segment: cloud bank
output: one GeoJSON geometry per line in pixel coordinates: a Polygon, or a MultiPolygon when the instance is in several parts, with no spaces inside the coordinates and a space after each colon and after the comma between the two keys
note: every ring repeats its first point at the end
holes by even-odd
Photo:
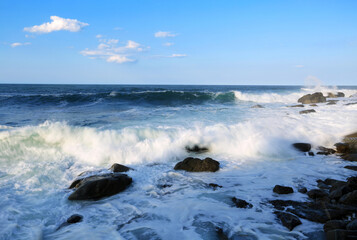
{"type": "Polygon", "coordinates": [[[25,26],[24,31],[34,33],[50,33],[56,31],[65,31],[76,32],[80,31],[83,27],[87,26],[90,24],[81,22],[76,19],[67,19],[56,16],[52,16],[49,18],[53,21],[51,22],[47,22],[40,25],[36,25],[31,27],[26,27],[25,26]]]}

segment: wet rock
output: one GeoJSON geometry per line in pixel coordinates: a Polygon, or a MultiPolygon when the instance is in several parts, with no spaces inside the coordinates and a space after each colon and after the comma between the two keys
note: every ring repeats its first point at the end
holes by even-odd
{"type": "Polygon", "coordinates": [[[307,143],[296,143],[292,144],[294,148],[302,152],[309,152],[311,149],[311,144],[307,143]]]}
{"type": "Polygon", "coordinates": [[[310,104],[309,106],[317,107],[319,105],[315,104],[310,104]]]}
{"type": "Polygon", "coordinates": [[[334,98],[341,97],[345,97],[345,94],[342,92],[337,92],[337,94],[335,94],[330,92],[327,94],[327,98],[334,98]]]}
{"type": "Polygon", "coordinates": [[[316,93],[304,95],[304,96],[298,99],[298,103],[299,102],[303,104],[307,104],[318,103],[326,102],[326,99],[321,92],[316,92],[316,93]]]}
{"type": "Polygon", "coordinates": [[[288,107],[304,107],[304,105],[302,104],[297,104],[299,105],[294,105],[288,107]]]}
{"type": "Polygon", "coordinates": [[[186,146],[185,148],[187,152],[200,153],[208,152],[210,150],[206,147],[202,147],[198,145],[193,145],[195,146],[186,146]]]}
{"type": "Polygon", "coordinates": [[[132,182],[132,178],[131,178],[124,174],[104,174],[106,175],[92,176],[82,179],[77,180],[75,185],[72,183],[76,189],[68,198],[70,200],[97,200],[101,198],[111,196],[120,192],[126,189],[132,182]]]}
{"type": "Polygon", "coordinates": [[[307,110],[299,111],[299,114],[306,114],[316,112],[314,109],[309,109],[307,110]]]}
{"type": "Polygon", "coordinates": [[[273,190],[273,192],[280,194],[289,194],[294,192],[292,188],[290,187],[278,185],[276,185],[273,190]]]}
{"type": "Polygon", "coordinates": [[[327,221],[324,225],[324,231],[326,232],[337,229],[346,229],[347,224],[348,222],[344,220],[329,220],[331,221],[327,221]]]}
{"type": "Polygon", "coordinates": [[[264,108],[264,106],[258,104],[251,107],[252,108],[264,108]]]}
{"type": "Polygon", "coordinates": [[[253,206],[253,205],[244,200],[240,199],[238,199],[235,197],[233,197],[232,200],[236,207],[239,208],[252,208],[253,206]]]}
{"type": "Polygon", "coordinates": [[[336,229],[337,230],[332,230],[327,232],[326,235],[326,240],[352,240],[357,239],[357,231],[350,230],[346,230],[336,229]]]}
{"type": "Polygon", "coordinates": [[[328,178],[323,181],[323,182],[328,185],[331,185],[332,187],[336,185],[337,184],[344,183],[346,182],[334,179],[328,178]]]}
{"type": "Polygon", "coordinates": [[[357,102],[354,102],[352,103],[343,104],[348,106],[349,105],[356,105],[357,103],[357,102]]]}
{"type": "Polygon", "coordinates": [[[229,240],[228,236],[224,233],[223,229],[219,227],[216,227],[217,239],[218,240],[229,240]]]}
{"type": "Polygon", "coordinates": [[[323,146],[320,146],[316,149],[320,151],[316,153],[318,154],[321,155],[327,155],[334,154],[336,151],[334,149],[322,147],[323,146]]]}
{"type": "Polygon", "coordinates": [[[78,214],[73,214],[73,215],[69,217],[66,221],[67,222],[62,223],[57,229],[58,230],[71,224],[77,223],[82,221],[83,220],[83,216],[78,214]]]}
{"type": "Polygon", "coordinates": [[[314,153],[310,151],[309,153],[308,151],[308,155],[311,156],[315,156],[315,154],[314,153]]]}
{"type": "Polygon", "coordinates": [[[350,192],[342,196],[339,200],[339,201],[341,204],[350,205],[357,205],[357,190],[352,191],[354,192],[350,192]]]}
{"type": "Polygon", "coordinates": [[[341,156],[344,160],[351,161],[357,161],[357,154],[346,154],[342,156],[341,156]]]}
{"type": "Polygon", "coordinates": [[[348,144],[344,143],[340,143],[342,142],[338,143],[334,144],[334,145],[336,148],[337,153],[347,153],[349,151],[349,147],[348,144]]]}
{"type": "Polygon", "coordinates": [[[309,191],[308,190],[307,194],[310,198],[314,199],[318,199],[323,198],[328,196],[328,194],[324,191],[320,189],[314,189],[309,191]]]}
{"type": "Polygon", "coordinates": [[[172,184],[162,184],[157,186],[162,189],[164,188],[167,188],[172,187],[172,184]]]}
{"type": "Polygon", "coordinates": [[[357,219],[354,219],[354,220],[347,224],[346,229],[349,230],[357,230],[357,219]]]}
{"type": "Polygon", "coordinates": [[[298,190],[298,192],[303,193],[303,194],[307,193],[307,188],[305,187],[300,187],[298,190]]]}
{"type": "Polygon", "coordinates": [[[177,170],[183,170],[191,172],[215,172],[219,170],[219,162],[210,158],[206,158],[203,160],[196,158],[189,157],[180,162],[175,165],[174,169],[177,170]]]}
{"type": "Polygon", "coordinates": [[[322,181],[320,181],[322,182],[318,181],[317,187],[321,189],[329,189],[330,187],[330,186],[326,184],[322,181]]]}
{"type": "Polygon", "coordinates": [[[216,190],[217,188],[221,188],[223,187],[219,185],[214,183],[209,183],[209,187],[213,188],[213,190],[216,190]]]}
{"type": "Polygon", "coordinates": [[[126,172],[130,170],[132,170],[132,169],[123,165],[116,163],[114,163],[109,170],[113,171],[114,172],[126,172]]]}
{"type": "Polygon", "coordinates": [[[343,168],[349,169],[355,171],[357,171],[357,166],[349,165],[350,166],[346,166],[343,168]]]}
{"type": "Polygon", "coordinates": [[[339,100],[328,100],[326,105],[335,105],[338,101],[339,100]]]}
{"type": "Polygon", "coordinates": [[[302,224],[299,218],[296,216],[290,213],[283,212],[279,211],[274,212],[274,213],[281,222],[283,226],[284,226],[290,230],[291,231],[297,226],[301,224],[302,224]]]}

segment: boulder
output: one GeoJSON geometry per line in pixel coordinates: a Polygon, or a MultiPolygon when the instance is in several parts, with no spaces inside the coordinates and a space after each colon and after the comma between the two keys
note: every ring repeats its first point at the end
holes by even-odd
{"type": "Polygon", "coordinates": [[[77,214],[73,214],[73,215],[69,217],[66,221],[67,222],[62,223],[57,229],[58,230],[71,224],[77,223],[82,221],[83,217],[82,215],[77,214]]]}
{"type": "Polygon", "coordinates": [[[346,154],[342,156],[343,159],[349,161],[357,161],[357,154],[355,153],[351,154],[346,154]]]}
{"type": "Polygon", "coordinates": [[[327,94],[327,98],[334,98],[341,97],[345,97],[345,94],[342,92],[337,92],[337,94],[335,94],[330,92],[327,94]]]}
{"type": "Polygon", "coordinates": [[[236,207],[239,208],[252,208],[253,206],[253,205],[244,200],[240,199],[238,199],[235,197],[233,197],[232,200],[236,207]]]}
{"type": "Polygon", "coordinates": [[[251,107],[252,108],[264,108],[264,106],[258,104],[251,107]]]}
{"type": "Polygon", "coordinates": [[[216,190],[218,188],[222,188],[222,186],[214,183],[209,183],[208,186],[212,188],[214,189],[212,190],[216,190]]]}
{"type": "Polygon", "coordinates": [[[339,199],[339,203],[347,205],[357,205],[357,190],[355,190],[353,191],[348,193],[344,195],[339,199]]]}
{"type": "Polygon", "coordinates": [[[299,114],[306,114],[316,112],[314,109],[309,109],[307,110],[299,111],[299,114]]]}
{"type": "Polygon", "coordinates": [[[349,151],[349,147],[348,144],[344,143],[340,143],[342,142],[338,143],[334,144],[334,145],[336,148],[336,152],[339,153],[347,153],[349,151]]]}
{"type": "Polygon", "coordinates": [[[302,224],[299,218],[296,216],[290,213],[283,212],[279,211],[275,211],[274,213],[281,222],[283,226],[284,226],[290,230],[291,231],[297,226],[301,224],[302,224]]]}
{"type": "Polygon", "coordinates": [[[344,142],[349,145],[349,149],[351,153],[357,153],[357,132],[350,134],[345,136],[343,140],[343,142],[344,142]]]}
{"type": "Polygon", "coordinates": [[[97,200],[101,198],[111,196],[116,194],[124,190],[132,183],[132,179],[125,174],[107,174],[103,175],[92,176],[74,181],[75,182],[71,184],[72,188],[77,188],[68,198],[70,200],[97,200]]]}
{"type": "Polygon", "coordinates": [[[186,146],[185,148],[187,152],[202,153],[207,152],[210,150],[206,147],[203,147],[196,144],[197,145],[191,146],[186,146]]]}
{"type": "Polygon", "coordinates": [[[309,152],[311,149],[311,144],[307,143],[296,143],[292,144],[294,148],[302,152],[309,152]]]}
{"type": "Polygon", "coordinates": [[[343,167],[345,168],[348,169],[355,171],[357,171],[357,166],[349,165],[347,166],[343,167]]]}
{"type": "Polygon", "coordinates": [[[319,199],[327,197],[329,195],[326,192],[320,189],[313,189],[309,191],[308,190],[307,194],[310,198],[315,199],[319,199]]]}
{"type": "Polygon", "coordinates": [[[215,172],[219,170],[219,165],[221,164],[217,161],[210,158],[206,158],[203,160],[196,158],[189,157],[176,164],[174,168],[176,170],[183,170],[191,172],[215,172]]]}
{"type": "Polygon", "coordinates": [[[325,232],[326,232],[337,229],[346,229],[347,224],[348,222],[344,220],[329,220],[331,221],[327,221],[324,225],[324,227],[323,227],[325,232]]]}
{"type": "Polygon", "coordinates": [[[320,146],[316,149],[320,151],[316,153],[319,155],[327,155],[334,154],[336,151],[334,149],[322,147],[323,146],[320,146]]]}
{"type": "Polygon", "coordinates": [[[292,188],[290,187],[278,185],[276,185],[273,190],[273,192],[280,194],[289,194],[294,192],[292,188]]]}
{"type": "Polygon", "coordinates": [[[321,92],[316,92],[316,93],[304,95],[304,96],[298,99],[298,103],[299,102],[303,104],[307,104],[318,103],[326,102],[326,99],[321,92]]]}
{"type": "Polygon", "coordinates": [[[304,107],[304,105],[302,104],[297,104],[299,105],[294,105],[288,107],[304,107]]]}
{"type": "Polygon", "coordinates": [[[132,169],[123,165],[116,163],[114,163],[109,170],[113,171],[114,172],[126,172],[130,170],[132,170],[132,169]]]}
{"type": "Polygon", "coordinates": [[[298,192],[303,193],[303,194],[307,193],[307,188],[305,187],[299,187],[298,190],[298,192]]]}
{"type": "Polygon", "coordinates": [[[339,101],[337,100],[328,100],[327,103],[327,105],[334,105],[339,101]]]}
{"type": "Polygon", "coordinates": [[[350,230],[346,230],[336,229],[337,230],[332,230],[327,232],[326,235],[326,240],[353,240],[357,239],[357,231],[350,230]]]}

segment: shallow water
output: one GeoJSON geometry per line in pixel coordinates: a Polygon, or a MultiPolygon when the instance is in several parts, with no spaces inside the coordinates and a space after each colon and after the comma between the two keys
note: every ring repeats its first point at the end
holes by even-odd
{"type": "Polygon", "coordinates": [[[0,222],[0,239],[187,239],[217,239],[215,227],[222,228],[224,233],[233,239],[309,239],[309,233],[321,230],[322,225],[303,220],[303,224],[290,232],[275,219],[272,206],[266,202],[272,199],[304,200],[306,196],[296,191],[299,186],[314,188],[317,180],[330,177],[342,180],[354,173],[342,167],[349,164],[335,157],[321,156],[309,157],[292,149],[291,144],[295,142],[310,142],[315,147],[320,146],[331,147],[345,135],[357,130],[357,105],[344,105],[356,101],[357,97],[348,97],[357,93],[357,87],[338,87],[347,95],[334,105],[318,104],[319,107],[291,108],[286,106],[297,104],[297,99],[303,95],[314,91],[337,92],[336,88],[309,89],[300,87],[272,86],[96,86],[74,85],[0,85],[0,222]],[[122,193],[97,201],[69,202],[67,198],[71,191],[66,188],[83,171],[105,171],[114,163],[121,163],[136,169],[127,173],[133,178],[133,185],[122,193]],[[173,170],[174,165],[188,156],[211,157],[221,162],[221,170],[215,173],[190,173],[173,170]],[[210,148],[210,152],[201,155],[190,154],[185,151],[185,146],[199,143],[210,148]],[[292,186],[296,193],[285,196],[278,196],[271,191],[275,184],[292,186]],[[255,206],[251,209],[237,209],[230,200],[233,196],[244,199],[255,206]],[[73,213],[84,215],[83,222],[57,229],[73,213]],[[300,116],[298,111],[314,108],[317,112],[300,116]],[[217,183],[223,187],[216,190],[208,187],[208,183],[217,183]],[[257,104],[265,108],[250,108],[257,104]],[[165,188],[159,187],[165,184],[172,186],[165,188]]]}

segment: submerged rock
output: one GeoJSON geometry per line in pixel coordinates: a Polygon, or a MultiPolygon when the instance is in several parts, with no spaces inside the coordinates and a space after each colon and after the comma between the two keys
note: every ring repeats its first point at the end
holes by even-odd
{"type": "Polygon", "coordinates": [[[303,193],[303,194],[307,193],[307,188],[305,187],[299,187],[298,192],[303,193]]]}
{"type": "Polygon", "coordinates": [[[83,217],[82,215],[77,214],[73,214],[73,215],[69,217],[66,221],[67,222],[62,223],[57,229],[58,230],[71,224],[77,223],[82,221],[83,217]]]}
{"type": "Polygon", "coordinates": [[[302,152],[309,152],[311,149],[311,144],[307,143],[296,143],[292,144],[294,148],[302,152]]]}
{"type": "Polygon", "coordinates": [[[253,206],[253,205],[242,199],[239,199],[235,197],[233,197],[232,200],[236,207],[239,208],[252,208],[253,206]]]}
{"type": "Polygon", "coordinates": [[[264,108],[264,106],[258,104],[251,107],[252,108],[264,108]]]}
{"type": "Polygon", "coordinates": [[[297,226],[302,224],[299,218],[296,216],[290,213],[283,212],[279,211],[274,212],[274,213],[281,222],[283,226],[284,226],[287,228],[291,231],[297,226]]]}
{"type": "Polygon", "coordinates": [[[299,114],[306,114],[316,112],[314,109],[309,109],[307,110],[299,111],[299,114]]]}
{"type": "Polygon", "coordinates": [[[132,170],[132,169],[123,165],[116,163],[114,163],[109,170],[113,171],[114,172],[126,172],[130,170],[132,170]]]}
{"type": "Polygon", "coordinates": [[[327,105],[334,105],[339,101],[337,100],[328,100],[327,103],[328,101],[327,105]]]}
{"type": "Polygon", "coordinates": [[[319,103],[326,102],[326,99],[321,92],[316,92],[316,93],[304,95],[304,96],[298,99],[298,103],[299,102],[303,104],[319,103]]]}
{"type": "Polygon", "coordinates": [[[104,174],[106,175],[92,176],[82,179],[77,180],[72,183],[70,188],[78,188],[67,198],[70,200],[97,200],[101,198],[111,196],[120,192],[124,190],[132,183],[132,179],[125,174],[104,174]]]}
{"type": "Polygon", "coordinates": [[[290,187],[278,185],[276,185],[273,190],[273,192],[280,194],[289,194],[294,192],[292,188],[290,187]]]}
{"type": "Polygon", "coordinates": [[[294,105],[288,107],[304,107],[304,105],[302,104],[297,104],[299,105],[294,105]]]}
{"type": "Polygon", "coordinates": [[[176,170],[183,170],[191,172],[215,172],[219,170],[219,165],[221,164],[217,161],[210,158],[206,158],[203,160],[196,158],[189,157],[176,164],[174,168],[176,170]]]}
{"type": "Polygon", "coordinates": [[[196,144],[197,145],[191,146],[193,147],[189,146],[186,146],[185,148],[187,152],[202,153],[207,152],[210,150],[206,147],[202,147],[196,144]]]}
{"type": "Polygon", "coordinates": [[[209,183],[208,186],[212,188],[214,189],[212,190],[216,190],[218,188],[222,188],[222,186],[214,183],[209,183]]]}

